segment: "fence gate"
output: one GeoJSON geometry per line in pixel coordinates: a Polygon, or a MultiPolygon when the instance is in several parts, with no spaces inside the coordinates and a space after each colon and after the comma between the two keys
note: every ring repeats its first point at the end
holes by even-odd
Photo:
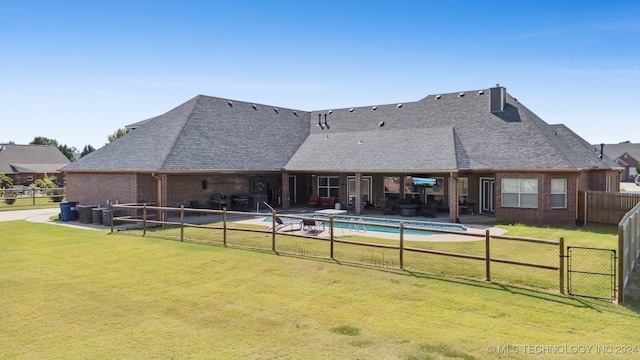
{"type": "Polygon", "coordinates": [[[592,248],[584,247],[569,246],[567,249],[567,286],[569,295],[580,296],[614,301],[617,295],[616,280],[616,251],[611,249],[592,248]]]}

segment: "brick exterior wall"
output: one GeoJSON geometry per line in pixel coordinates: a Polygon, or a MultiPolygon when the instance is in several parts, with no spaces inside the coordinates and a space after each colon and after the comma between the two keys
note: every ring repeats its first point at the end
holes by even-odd
{"type": "MultiPolygon", "coordinates": [[[[13,179],[13,185],[21,185],[28,186],[38,179],[44,179],[44,173],[16,173],[14,174],[5,174],[9,177],[13,179]],[[28,178],[31,177],[31,180],[28,178]]],[[[55,183],[59,186],[64,187],[64,175],[60,173],[47,173],[47,176],[55,176],[56,178],[55,183]]]]}
{"type": "Polygon", "coordinates": [[[107,201],[111,201],[121,203],[131,203],[136,201],[137,197],[137,190],[136,175],[127,173],[111,174],[86,174],[69,173],[66,177],[67,191],[66,200],[77,202],[82,205],[101,205],[106,206],[107,201]]]}

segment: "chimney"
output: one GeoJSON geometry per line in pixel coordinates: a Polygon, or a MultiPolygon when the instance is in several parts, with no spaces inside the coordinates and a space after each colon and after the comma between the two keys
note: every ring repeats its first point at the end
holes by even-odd
{"type": "Polygon", "coordinates": [[[493,113],[500,112],[504,111],[504,107],[506,103],[506,88],[502,87],[497,83],[495,88],[490,88],[490,112],[493,113]]]}

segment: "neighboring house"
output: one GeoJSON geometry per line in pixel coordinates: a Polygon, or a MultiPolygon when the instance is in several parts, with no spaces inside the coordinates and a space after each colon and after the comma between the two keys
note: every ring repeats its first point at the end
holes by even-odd
{"type": "Polygon", "coordinates": [[[638,172],[638,162],[640,159],[640,143],[636,143],[624,142],[625,143],[611,144],[594,144],[594,151],[598,153],[602,150],[605,156],[609,157],[611,159],[619,166],[623,169],[621,176],[621,181],[633,181],[638,172]]]}
{"type": "Polygon", "coordinates": [[[134,131],[65,167],[68,200],[88,204],[104,204],[108,201],[131,202],[145,201],[167,206],[178,206],[194,200],[205,204],[221,195],[249,195],[249,210],[261,209],[262,200],[283,208],[306,203],[310,195],[336,196],[343,207],[356,198],[354,213],[360,214],[364,203],[387,198],[425,200],[432,196],[454,223],[462,210],[492,216],[499,220],[537,224],[575,224],[578,190],[619,191],[620,168],[609,159],[600,159],[590,144],[563,125],[549,125],[508,94],[503,86],[488,89],[433,95],[414,102],[307,112],[200,95],[164,114],[129,126],[134,131]]]}
{"type": "Polygon", "coordinates": [[[61,185],[64,180],[59,170],[71,162],[57,147],[48,145],[30,145],[0,144],[0,171],[13,179],[14,185],[29,185],[37,179],[43,178],[45,173],[49,176],[56,176],[56,182],[61,185]]]}

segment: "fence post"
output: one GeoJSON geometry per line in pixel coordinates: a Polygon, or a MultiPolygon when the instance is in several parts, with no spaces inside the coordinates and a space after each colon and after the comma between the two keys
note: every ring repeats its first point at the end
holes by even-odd
{"type": "Polygon", "coordinates": [[[490,268],[490,264],[491,260],[490,255],[490,234],[489,229],[485,230],[485,256],[486,276],[486,281],[489,282],[491,281],[490,268]]]}
{"type": "Polygon", "coordinates": [[[110,222],[110,233],[113,234],[114,230],[113,212],[113,206],[112,202],[109,202],[109,206],[110,222]]]}
{"type": "Polygon", "coordinates": [[[226,248],[227,246],[227,214],[226,207],[224,207],[223,210],[223,244],[226,248]]]}
{"type": "Polygon", "coordinates": [[[144,203],[143,206],[143,236],[147,235],[146,234],[147,223],[146,225],[147,212],[146,203],[144,203]]]}
{"type": "Polygon", "coordinates": [[[180,229],[180,241],[182,242],[184,238],[184,205],[181,205],[180,210],[180,222],[181,224],[180,229]]]}
{"type": "Polygon", "coordinates": [[[564,237],[560,237],[559,242],[559,289],[561,294],[565,294],[564,286],[565,266],[565,252],[564,237]]]}
{"type": "MultiPolygon", "coordinates": [[[[618,280],[617,305],[623,305],[624,301],[624,297],[625,277],[626,276],[625,269],[626,264],[625,263],[626,257],[624,252],[625,244],[625,230],[629,230],[627,228],[630,221],[628,221],[623,225],[622,220],[618,225],[618,255],[617,253],[618,261],[618,268],[617,272],[618,280]]],[[[632,230],[637,231],[637,228],[632,230]]],[[[631,252],[631,246],[629,250],[631,252]]]]}
{"type": "Polygon", "coordinates": [[[276,252],[275,251],[276,233],[276,211],[274,210],[272,210],[272,251],[276,252]]]}
{"type": "Polygon", "coordinates": [[[30,190],[32,199],[32,205],[36,206],[35,205],[35,188],[31,188],[30,190]]]}
{"type": "Polygon", "coordinates": [[[399,247],[400,245],[399,254],[399,261],[400,269],[404,269],[403,252],[404,246],[403,242],[404,238],[404,225],[403,221],[401,221],[399,226],[399,247]]]}
{"type": "Polygon", "coordinates": [[[330,258],[333,259],[334,259],[334,222],[333,215],[331,215],[329,216],[330,236],[330,258]]]}

